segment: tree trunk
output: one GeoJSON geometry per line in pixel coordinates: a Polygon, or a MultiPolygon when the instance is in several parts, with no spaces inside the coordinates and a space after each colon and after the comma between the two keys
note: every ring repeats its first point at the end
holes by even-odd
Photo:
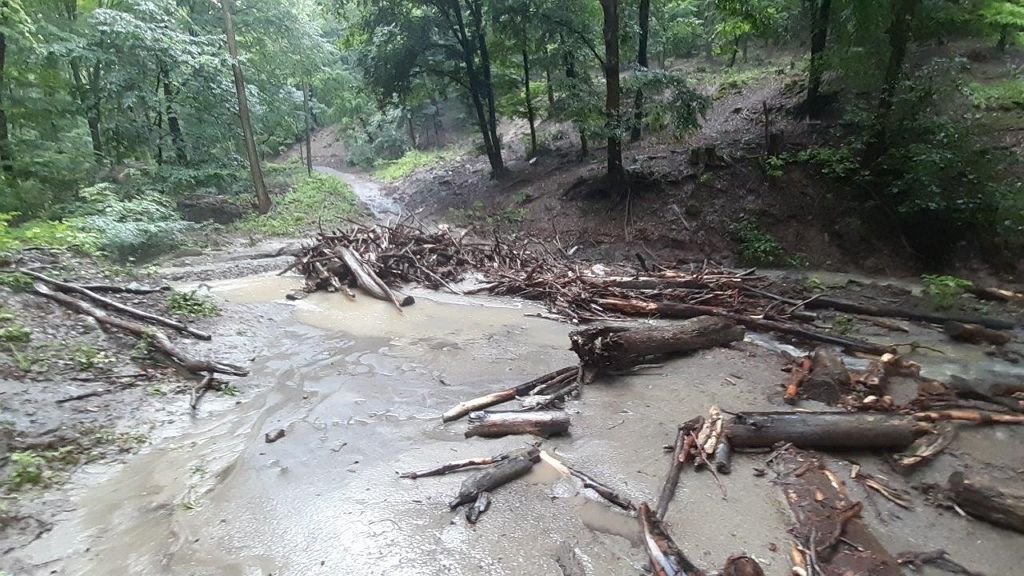
{"type": "Polygon", "coordinates": [[[734,39],[730,59],[728,64],[728,68],[733,68],[735,64],[739,50],[739,46],[741,38],[738,34],[734,39]]]}
{"type": "Polygon", "coordinates": [[[615,194],[621,194],[625,187],[625,175],[622,158],[621,138],[619,134],[621,127],[621,118],[620,103],[621,95],[619,69],[619,16],[618,12],[619,0],[600,0],[603,13],[603,34],[605,50],[604,72],[606,83],[606,100],[605,104],[606,126],[608,130],[607,147],[607,175],[610,191],[615,194]]]}
{"type": "Polygon", "coordinates": [[[266,188],[253,134],[247,99],[244,77],[240,66],[232,18],[233,0],[221,0],[228,51],[232,61],[232,68],[239,109],[239,116],[243,134],[243,138],[250,169],[250,173],[256,193],[258,210],[261,215],[269,212],[272,202],[266,188]]]}
{"type": "Polygon", "coordinates": [[[893,102],[896,94],[912,32],[912,22],[918,0],[893,0],[893,20],[887,32],[890,46],[890,53],[873,127],[868,137],[862,162],[869,167],[882,157],[888,145],[888,128],[893,102]]]}
{"type": "Polygon", "coordinates": [[[808,77],[807,98],[806,107],[810,117],[817,118],[821,113],[820,91],[823,69],[823,56],[827,43],[827,37],[830,19],[831,0],[818,0],[811,2],[811,10],[812,26],[810,65],[808,77]]]}
{"type": "Polygon", "coordinates": [[[1003,25],[1000,29],[1000,34],[996,46],[997,49],[1000,53],[1004,53],[1009,42],[1010,28],[1008,25],[1003,25]]]}
{"type": "Polygon", "coordinates": [[[725,424],[725,436],[734,448],[770,447],[779,442],[789,442],[800,448],[818,449],[901,449],[911,445],[924,430],[913,416],[864,413],[826,412],[747,412],[738,414],[725,424]]]}
{"type": "Polygon", "coordinates": [[[5,67],[6,45],[6,38],[4,33],[0,31],[0,169],[7,174],[13,172],[13,167],[7,121],[6,113],[3,102],[3,98],[5,90],[5,67]]]}
{"type": "Polygon", "coordinates": [[[313,169],[311,147],[311,134],[312,126],[310,114],[310,88],[308,83],[304,83],[303,88],[304,127],[304,135],[306,150],[306,159],[307,175],[311,175],[313,169]]]}
{"type": "MultiPolygon", "coordinates": [[[[639,31],[637,60],[638,72],[645,72],[648,67],[648,46],[650,11],[650,0],[640,0],[638,21],[639,31]]],[[[644,96],[642,89],[638,87],[635,96],[633,125],[631,129],[631,141],[636,143],[642,136],[643,103],[644,96]]]]}
{"type": "Polygon", "coordinates": [[[494,160],[492,166],[495,177],[501,177],[505,172],[505,168],[501,153],[501,142],[497,132],[496,108],[491,69],[491,65],[483,20],[481,0],[470,0],[469,5],[474,27],[474,33],[477,42],[482,72],[482,84],[481,88],[487,105],[488,121],[488,127],[493,147],[494,160]]]}
{"type": "Polygon", "coordinates": [[[535,117],[530,88],[530,77],[529,58],[527,49],[523,47],[522,56],[524,80],[524,94],[530,132],[530,140],[531,144],[529,157],[537,156],[537,142],[535,126],[535,117]]]}
{"type": "MultiPolygon", "coordinates": [[[[574,59],[572,53],[568,52],[565,57],[565,70],[566,78],[571,80],[577,78],[577,72],[574,59]]],[[[588,141],[585,129],[581,126],[579,129],[579,134],[581,146],[580,157],[585,157],[589,155],[589,148],[588,141]]]]}
{"type": "Polygon", "coordinates": [[[476,51],[467,32],[460,3],[448,9],[442,9],[442,13],[452,25],[452,34],[460,46],[468,80],[468,90],[473,104],[486,153],[491,167],[492,177],[501,176],[505,170],[496,134],[490,127],[484,105],[485,92],[475,63],[476,51]]]}
{"type": "Polygon", "coordinates": [[[97,162],[102,162],[103,152],[100,123],[99,100],[99,89],[98,84],[100,72],[98,63],[94,66],[87,81],[78,63],[72,58],[70,65],[77,98],[85,114],[89,130],[93,153],[97,162]]]}
{"type": "Polygon", "coordinates": [[[984,478],[966,478],[962,472],[954,472],[948,480],[950,494],[954,502],[968,514],[998,526],[1019,532],[1024,533],[1024,491],[1018,486],[1010,484],[1001,485],[984,478]]]}
{"type": "Polygon", "coordinates": [[[433,113],[432,116],[435,139],[434,145],[439,147],[443,145],[441,133],[443,128],[440,109],[439,108],[439,103],[433,93],[431,93],[430,98],[431,105],[433,109],[433,113]]]}
{"type": "Polygon", "coordinates": [[[186,144],[183,135],[178,116],[174,107],[173,102],[179,92],[173,86],[165,70],[164,75],[163,90],[166,103],[166,112],[168,128],[175,150],[175,156],[178,164],[183,166],[188,164],[188,157],[186,144]]]}
{"type": "Polygon", "coordinates": [[[545,70],[546,90],[549,109],[548,113],[550,116],[550,109],[554,107],[555,99],[551,75],[551,68],[550,63],[545,63],[545,70]]]}

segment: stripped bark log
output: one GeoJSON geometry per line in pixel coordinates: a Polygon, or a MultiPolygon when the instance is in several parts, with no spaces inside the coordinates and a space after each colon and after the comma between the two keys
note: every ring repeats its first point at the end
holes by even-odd
{"type": "Polygon", "coordinates": [[[590,489],[610,503],[626,511],[635,511],[636,507],[627,497],[623,496],[616,490],[594,479],[588,475],[572,467],[557,459],[549,453],[541,451],[540,458],[557,470],[564,476],[569,477],[574,477],[580,480],[584,489],[590,489]]]}
{"type": "Polygon", "coordinates": [[[799,339],[836,345],[852,351],[878,355],[893,351],[893,347],[874,344],[867,341],[832,335],[802,328],[794,324],[749,316],[713,307],[671,302],[652,302],[614,298],[602,298],[595,301],[604,309],[631,316],[655,316],[665,318],[678,318],[687,319],[705,315],[718,316],[728,319],[751,330],[762,332],[776,332],[788,335],[799,339]]]}
{"type": "Polygon", "coordinates": [[[948,321],[943,325],[943,330],[952,340],[976,344],[982,344],[1005,345],[1014,339],[1010,333],[993,330],[977,324],[970,324],[954,321],[948,321]]]}
{"type": "Polygon", "coordinates": [[[923,412],[917,412],[913,416],[916,420],[924,422],[935,422],[948,420],[952,420],[972,422],[978,424],[1012,424],[1017,425],[1024,424],[1024,415],[1018,414],[1004,414],[973,410],[950,409],[948,410],[939,410],[923,412]]]}
{"type": "Polygon", "coordinates": [[[595,372],[623,369],[636,364],[648,357],[684,353],[716,346],[723,346],[743,338],[744,330],[727,319],[705,316],[668,326],[637,328],[633,329],[616,326],[605,326],[574,331],[570,334],[571,348],[579,356],[581,363],[587,370],[595,372]]]}
{"type": "Polygon", "coordinates": [[[901,473],[908,472],[920,466],[929,461],[948,447],[956,437],[958,429],[950,424],[940,425],[938,430],[934,433],[927,434],[919,438],[904,451],[893,455],[891,462],[894,468],[901,473]]]}
{"type": "Polygon", "coordinates": [[[197,330],[177,321],[130,307],[104,297],[82,286],[61,281],[48,277],[32,270],[22,269],[19,272],[47,283],[55,287],[62,292],[72,292],[83,295],[105,307],[139,319],[165,326],[190,335],[198,339],[207,341],[211,339],[210,334],[197,330]]]}
{"type": "Polygon", "coordinates": [[[569,366],[549,373],[514,387],[510,388],[460,403],[443,414],[442,421],[447,422],[457,420],[472,412],[478,411],[527,395],[538,387],[571,373],[578,372],[578,366],[569,366]]]}
{"type": "Polygon", "coordinates": [[[978,478],[968,478],[961,472],[955,472],[949,477],[948,482],[950,495],[954,502],[966,513],[997,526],[1024,533],[1024,491],[1018,486],[1009,486],[978,478]]]}
{"type": "Polygon", "coordinates": [[[559,410],[539,410],[526,412],[475,412],[470,414],[469,421],[471,426],[465,433],[465,438],[476,437],[496,438],[508,435],[529,434],[540,436],[545,438],[566,433],[570,425],[570,418],[566,412],[559,410]]]}
{"type": "Polygon", "coordinates": [[[849,393],[852,380],[842,361],[834,350],[824,347],[819,347],[814,352],[811,359],[811,371],[802,384],[802,397],[832,405],[837,404],[844,394],[849,393]]]}
{"type": "Polygon", "coordinates": [[[41,283],[35,283],[34,288],[35,292],[57,302],[73,311],[95,318],[101,325],[118,329],[136,336],[170,358],[187,371],[195,374],[218,373],[236,376],[246,376],[249,372],[243,367],[217,361],[193,358],[173,345],[168,337],[158,329],[113,316],[85,302],[58,292],[53,291],[41,283]]]}
{"type": "Polygon", "coordinates": [[[172,290],[171,286],[164,285],[153,287],[142,286],[133,283],[124,286],[105,284],[77,284],[82,288],[95,292],[107,292],[143,295],[172,290]]]}
{"type": "Polygon", "coordinates": [[[341,258],[355,277],[359,286],[374,298],[392,302],[400,311],[402,307],[414,304],[414,299],[410,296],[402,294],[389,288],[370,268],[366,266],[355,252],[346,246],[335,247],[335,254],[341,258]]]}
{"type": "Polygon", "coordinates": [[[967,292],[982,300],[991,300],[1024,304],[1024,293],[1020,293],[1009,290],[992,287],[973,287],[966,290],[967,292]]]}
{"type": "Polygon", "coordinates": [[[893,317],[926,322],[942,325],[951,320],[964,323],[978,324],[991,329],[1013,329],[1016,325],[1012,321],[994,318],[945,315],[906,309],[893,306],[888,306],[865,304],[827,296],[820,296],[806,302],[804,306],[811,309],[830,309],[842,312],[882,317],[893,317]]]}
{"type": "Polygon", "coordinates": [[[839,449],[903,449],[912,444],[918,435],[926,431],[913,416],[866,413],[822,412],[746,412],[738,414],[725,424],[725,434],[733,448],[759,448],[770,447],[779,442],[787,442],[802,448],[839,449]]]}
{"type": "Polygon", "coordinates": [[[664,529],[660,519],[653,514],[645,501],[638,507],[638,515],[644,541],[644,545],[649,557],[654,576],[704,576],[704,572],[697,568],[682,552],[664,529]]]}

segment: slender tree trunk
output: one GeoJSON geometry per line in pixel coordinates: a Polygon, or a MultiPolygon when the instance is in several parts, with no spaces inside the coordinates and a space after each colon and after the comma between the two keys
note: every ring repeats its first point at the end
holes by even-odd
{"type": "Polygon", "coordinates": [[[550,109],[554,108],[555,98],[551,74],[551,68],[550,63],[545,63],[545,74],[547,98],[549,109],[549,116],[550,114],[550,109]]]}
{"type": "Polygon", "coordinates": [[[808,79],[807,98],[806,107],[809,115],[813,118],[817,118],[821,111],[820,90],[824,69],[823,56],[827,43],[827,36],[830,22],[831,0],[811,0],[810,5],[812,24],[810,64],[808,79]]]}
{"type": "MultiPolygon", "coordinates": [[[[638,72],[645,72],[648,67],[648,46],[650,11],[650,0],[639,0],[638,23],[639,30],[637,60],[638,72]]],[[[640,140],[642,134],[643,108],[644,95],[642,89],[638,86],[635,96],[633,125],[631,129],[631,141],[635,142],[640,140]]]]}
{"type": "Polygon", "coordinates": [[[435,95],[431,92],[430,96],[430,100],[433,111],[432,115],[435,138],[435,146],[439,147],[443,145],[441,133],[443,127],[441,117],[441,113],[439,107],[439,103],[435,95]]]}
{"type": "Polygon", "coordinates": [[[174,106],[174,101],[178,93],[177,89],[173,86],[165,70],[164,75],[163,90],[166,103],[166,113],[168,129],[175,149],[175,154],[176,160],[179,165],[184,166],[188,164],[188,154],[179,119],[174,106]]]}
{"type": "MultiPolygon", "coordinates": [[[[164,138],[163,125],[163,108],[158,104],[155,109],[155,119],[152,126],[156,129],[156,161],[158,165],[163,165],[163,142],[164,138]]],[[[156,100],[158,100],[162,91],[163,81],[163,71],[161,67],[157,73],[155,93],[156,100]]]]}
{"type": "Polygon", "coordinates": [[[730,59],[728,64],[728,68],[733,68],[735,64],[739,51],[739,47],[741,36],[737,35],[734,39],[730,59]]]}
{"type": "Polygon", "coordinates": [[[1007,25],[1003,25],[1000,29],[1000,34],[996,46],[997,50],[1001,53],[1005,52],[1006,49],[1009,43],[1010,27],[1007,25]]]}
{"type": "Polygon", "coordinates": [[[888,129],[893,103],[901,76],[908,46],[911,38],[913,18],[918,0],[893,0],[893,20],[887,32],[890,46],[890,53],[873,127],[866,144],[863,160],[865,165],[869,166],[877,161],[884,154],[888,144],[888,129]]]}
{"type": "Polygon", "coordinates": [[[521,52],[523,64],[524,82],[524,94],[529,125],[531,146],[530,151],[530,157],[536,156],[537,152],[537,140],[535,126],[535,117],[530,88],[530,77],[529,58],[527,49],[523,48],[521,52]]]}
{"type": "Polygon", "coordinates": [[[239,109],[239,116],[243,134],[244,144],[250,168],[250,173],[256,193],[258,210],[261,215],[269,212],[272,202],[266,187],[253,134],[247,99],[244,77],[238,58],[238,54],[232,18],[233,0],[221,0],[228,51],[232,61],[232,67],[239,109]]]}
{"type": "Polygon", "coordinates": [[[306,159],[307,175],[311,176],[313,169],[311,147],[311,133],[312,129],[310,111],[310,87],[308,83],[303,83],[303,99],[304,121],[304,137],[306,149],[306,159]]]}
{"type": "Polygon", "coordinates": [[[7,119],[3,99],[6,90],[5,75],[6,38],[4,33],[0,31],[0,169],[7,174],[13,172],[13,161],[11,153],[7,119]]]}
{"type": "Polygon", "coordinates": [[[499,177],[505,173],[505,168],[501,153],[501,141],[497,133],[497,127],[496,106],[492,78],[491,65],[483,20],[481,0],[470,0],[469,5],[471,15],[473,19],[474,32],[477,42],[481,65],[482,77],[482,91],[487,105],[488,119],[488,127],[494,149],[494,154],[499,168],[493,170],[494,176],[499,177]]]}
{"type": "Polygon", "coordinates": [[[100,73],[98,64],[95,65],[89,75],[88,82],[78,63],[73,58],[70,63],[75,90],[80,105],[83,109],[86,118],[95,160],[99,163],[103,158],[103,151],[100,122],[99,89],[98,85],[100,73]]]}
{"type": "Polygon", "coordinates": [[[412,111],[406,108],[405,112],[406,118],[407,130],[411,145],[413,149],[417,148],[417,143],[414,123],[412,111]]]}
{"type": "Polygon", "coordinates": [[[607,147],[607,174],[609,187],[614,194],[621,194],[625,187],[625,175],[622,157],[621,137],[619,133],[621,129],[621,97],[619,63],[619,25],[619,0],[600,0],[603,13],[603,35],[605,50],[604,70],[606,82],[606,98],[605,109],[608,132],[607,147]]]}
{"type": "MultiPolygon", "coordinates": [[[[572,80],[577,78],[577,73],[574,58],[571,52],[567,52],[565,56],[565,72],[566,78],[572,80]]],[[[580,150],[581,157],[585,157],[589,155],[589,148],[587,135],[584,126],[579,126],[580,150]]]]}
{"type": "Polygon", "coordinates": [[[483,80],[478,72],[475,62],[475,54],[476,50],[473,43],[468,34],[461,8],[461,4],[456,4],[449,9],[439,6],[443,14],[452,26],[452,32],[461,49],[463,59],[467,74],[469,93],[477,116],[478,124],[491,168],[492,177],[498,177],[504,174],[505,170],[496,132],[489,124],[484,102],[486,93],[483,80]]]}

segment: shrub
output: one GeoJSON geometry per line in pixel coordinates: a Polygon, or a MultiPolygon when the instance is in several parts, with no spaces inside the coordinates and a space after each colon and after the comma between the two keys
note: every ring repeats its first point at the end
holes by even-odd
{"type": "Polygon", "coordinates": [[[1024,109],[1024,80],[1018,79],[1010,79],[989,84],[972,83],[967,88],[967,94],[974,106],[981,109],[1008,110],[1024,109]]]}
{"type": "Polygon", "coordinates": [[[76,228],[96,235],[99,239],[99,247],[113,258],[119,260],[142,260],[152,258],[179,245],[182,239],[182,234],[195,225],[182,220],[165,197],[152,192],[144,192],[136,194],[124,194],[123,190],[113,184],[102,184],[81,190],[80,195],[84,202],[72,223],[76,228]]]}
{"type": "Polygon", "coordinates": [[[382,181],[389,182],[400,180],[410,175],[420,168],[451,160],[457,155],[453,150],[434,150],[430,151],[410,150],[397,160],[389,162],[375,172],[375,176],[382,181]]]}
{"type": "Polygon", "coordinates": [[[99,251],[101,242],[98,234],[78,228],[75,222],[31,221],[15,226],[11,224],[20,214],[16,213],[0,213],[0,252],[12,252],[30,246],[57,249],[74,249],[87,254],[93,254],[99,251]]]}
{"type": "Polygon", "coordinates": [[[942,309],[946,309],[952,307],[955,303],[957,299],[974,285],[971,281],[951,276],[939,275],[923,275],[922,280],[924,286],[923,293],[935,308],[942,309]]]}
{"type": "Polygon", "coordinates": [[[174,291],[168,299],[167,304],[168,309],[177,316],[187,319],[216,316],[220,314],[220,310],[216,303],[208,296],[200,294],[195,290],[185,292],[181,291],[174,291]]]}
{"type": "Polygon", "coordinates": [[[300,181],[291,192],[278,198],[270,213],[263,215],[252,215],[240,221],[237,225],[239,230],[266,235],[288,235],[310,229],[319,224],[334,226],[345,217],[354,214],[357,210],[357,199],[350,186],[341,180],[332,176],[314,173],[300,181]]]}
{"type": "Polygon", "coordinates": [[[762,230],[756,222],[748,218],[743,218],[729,226],[729,233],[734,242],[738,243],[738,257],[746,264],[757,266],[801,266],[805,263],[801,258],[788,254],[782,246],[771,236],[762,230]]]}

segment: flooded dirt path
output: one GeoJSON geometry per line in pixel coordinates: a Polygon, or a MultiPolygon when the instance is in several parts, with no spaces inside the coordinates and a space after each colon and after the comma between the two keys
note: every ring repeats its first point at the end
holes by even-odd
{"type": "MultiPolygon", "coordinates": [[[[537,308],[511,299],[457,296],[413,290],[418,302],[401,313],[384,303],[361,297],[355,303],[338,294],[317,293],[291,304],[283,296],[300,284],[297,277],[260,276],[209,283],[229,315],[264,318],[264,338],[257,341],[250,376],[236,383],[247,392],[233,408],[202,411],[185,433],[162,440],[124,466],[81,487],[75,511],[17,557],[39,570],[27,574],[104,575],[480,575],[558,574],[554,553],[564,540],[575,544],[591,576],[639,574],[647,556],[637,545],[637,522],[540,464],[524,479],[494,491],[492,508],[475,527],[447,506],[464,475],[403,481],[397,472],[430,467],[449,460],[490,455],[531,442],[534,438],[464,439],[464,422],[441,425],[439,414],[458,401],[516,384],[576,360],[567,347],[568,325],[523,315],[537,308]],[[286,437],[266,444],[264,434],[284,428],[286,437]]],[[[588,386],[581,400],[570,402],[571,436],[544,441],[544,448],[637,500],[655,500],[668,465],[662,446],[672,442],[676,425],[716,403],[728,410],[780,409],[781,356],[748,342],[671,361],[660,367],[588,386]]],[[[787,529],[791,518],[778,486],[752,472],[763,465],[763,455],[737,456],[724,498],[709,474],[686,471],[667,519],[674,538],[698,565],[711,569],[739,551],[758,557],[769,575],[789,574],[787,529]]],[[[1011,574],[1020,561],[1019,536],[923,504],[905,512],[849,483],[853,497],[869,500],[864,515],[892,552],[945,548],[960,562],[991,574],[1011,574]]],[[[958,441],[966,454],[941,458],[913,480],[942,481],[954,467],[1001,475],[1004,462],[1024,462],[1024,437],[1015,429],[966,430],[958,441]]],[[[854,455],[866,470],[891,475],[874,455],[854,455]]],[[[840,476],[849,475],[850,461],[831,460],[840,476]]]]}

